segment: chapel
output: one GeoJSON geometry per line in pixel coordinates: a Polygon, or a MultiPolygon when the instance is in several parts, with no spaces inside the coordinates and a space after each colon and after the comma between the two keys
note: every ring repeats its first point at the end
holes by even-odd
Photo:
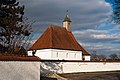
{"type": "Polygon", "coordinates": [[[71,28],[71,22],[73,21],[71,21],[69,16],[67,15],[66,15],[63,21],[63,26],[51,25],[50,24],[47,28],[36,42],[30,47],[28,51],[28,55],[30,56],[34,55],[39,57],[43,60],[85,60],[90,61],[90,55],[77,41],[72,33],[71,28]]]}

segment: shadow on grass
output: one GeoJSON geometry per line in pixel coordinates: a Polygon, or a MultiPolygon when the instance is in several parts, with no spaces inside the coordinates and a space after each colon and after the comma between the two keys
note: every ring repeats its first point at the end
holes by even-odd
{"type": "Polygon", "coordinates": [[[45,77],[41,77],[40,80],[58,80],[55,78],[45,77]]]}
{"type": "Polygon", "coordinates": [[[117,74],[116,77],[120,80],[120,74],[117,74]]]}

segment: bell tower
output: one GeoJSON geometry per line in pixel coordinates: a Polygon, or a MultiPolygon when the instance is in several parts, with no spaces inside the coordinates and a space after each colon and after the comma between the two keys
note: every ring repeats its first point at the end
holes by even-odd
{"type": "MultiPolygon", "coordinates": [[[[64,19],[63,22],[63,27],[66,28],[67,31],[71,31],[71,21],[69,16],[67,15],[69,14],[67,14],[64,19]]],[[[68,11],[67,10],[67,12],[68,12],[68,11]]]]}

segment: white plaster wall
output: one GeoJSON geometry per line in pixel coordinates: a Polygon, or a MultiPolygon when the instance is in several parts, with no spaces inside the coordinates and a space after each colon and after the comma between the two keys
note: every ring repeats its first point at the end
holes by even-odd
{"type": "MultiPolygon", "coordinates": [[[[45,59],[50,60],[48,59],[53,60],[82,60],[82,51],[75,51],[67,50],[53,49],[44,49],[40,50],[37,50],[35,56],[37,56],[42,59],[45,59]]],[[[28,51],[28,55],[31,56],[32,52],[33,51],[28,51]]]]}
{"type": "Polygon", "coordinates": [[[67,22],[63,22],[63,27],[67,28],[65,29],[69,31],[71,30],[71,22],[69,22],[65,21],[67,22]]]}
{"type": "Polygon", "coordinates": [[[32,51],[27,51],[28,55],[28,56],[32,56],[32,51]]]}
{"type": "Polygon", "coordinates": [[[86,55],[83,56],[83,57],[86,61],[90,61],[90,56],[86,55]]]}
{"type": "Polygon", "coordinates": [[[35,56],[37,56],[42,59],[51,59],[51,57],[52,49],[44,49],[40,50],[37,50],[35,56]]]}
{"type": "Polygon", "coordinates": [[[59,60],[57,59],[62,60],[82,60],[82,51],[76,51],[66,50],[52,49],[52,59],[59,60]],[[58,53],[58,57],[57,55],[58,53]]]}
{"type": "MultiPolygon", "coordinates": [[[[35,54],[35,56],[37,56],[42,59],[51,59],[51,55],[52,51],[51,53],[52,49],[43,49],[41,50],[37,50],[35,54]]],[[[32,56],[32,51],[28,51],[28,56],[32,56]]]]}
{"type": "Polygon", "coordinates": [[[65,62],[61,65],[62,68],[62,72],[65,73],[69,73],[82,72],[91,72],[104,71],[115,71],[120,70],[120,62],[65,62]]]}
{"type": "Polygon", "coordinates": [[[0,61],[0,80],[40,80],[40,62],[35,62],[31,61],[33,62],[26,61],[22,62],[24,61],[0,61]]]}

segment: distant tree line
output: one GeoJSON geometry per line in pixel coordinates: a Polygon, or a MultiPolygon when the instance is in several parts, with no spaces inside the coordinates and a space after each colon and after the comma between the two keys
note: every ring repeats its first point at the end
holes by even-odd
{"type": "Polygon", "coordinates": [[[28,39],[30,39],[31,29],[31,23],[28,22],[28,19],[23,16],[24,14],[24,6],[20,6],[18,1],[14,0],[0,0],[0,53],[3,54],[10,54],[23,55],[27,55],[26,51],[24,46],[28,46],[26,44],[28,39]]]}
{"type": "Polygon", "coordinates": [[[114,54],[107,55],[101,54],[92,53],[91,56],[91,60],[103,61],[108,60],[120,60],[120,53],[119,55],[114,53],[114,54]]]}

